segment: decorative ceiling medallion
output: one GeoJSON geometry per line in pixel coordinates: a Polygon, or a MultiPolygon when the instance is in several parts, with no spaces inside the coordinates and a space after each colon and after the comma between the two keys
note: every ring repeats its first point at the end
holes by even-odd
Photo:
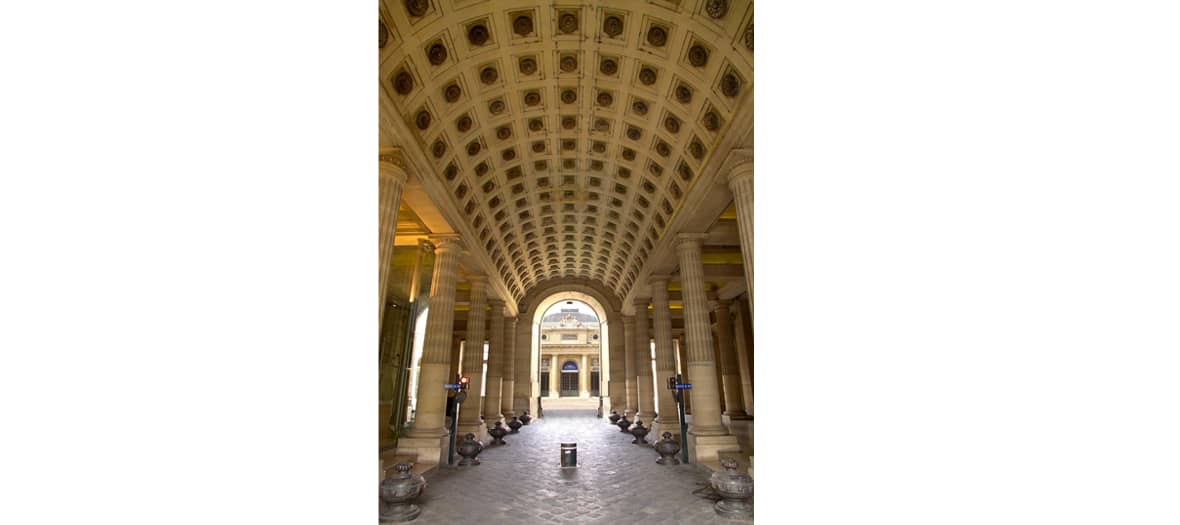
{"type": "Polygon", "coordinates": [[[531,149],[536,153],[541,153],[545,151],[545,143],[541,141],[532,143],[531,149]]]}
{"type": "Polygon", "coordinates": [[[559,16],[558,27],[561,32],[567,34],[577,31],[578,27],[578,20],[576,15],[572,13],[564,13],[559,16]]]}
{"type": "Polygon", "coordinates": [[[564,72],[569,73],[575,71],[577,68],[577,59],[572,55],[563,55],[560,60],[560,69],[564,72]]]}
{"type": "Polygon", "coordinates": [[[646,85],[651,85],[655,83],[657,79],[657,75],[655,71],[650,68],[645,66],[640,70],[639,74],[639,78],[642,83],[646,85]]]}
{"type": "Polygon", "coordinates": [[[626,160],[631,161],[635,159],[636,155],[635,151],[629,148],[623,148],[621,154],[622,158],[626,160]]]}
{"type": "Polygon", "coordinates": [[[502,156],[503,160],[508,161],[515,159],[516,155],[515,149],[510,148],[502,151],[502,156]]]}
{"type": "Polygon", "coordinates": [[[596,101],[599,105],[604,107],[608,107],[613,103],[613,96],[609,92],[603,91],[598,94],[596,101]]]}
{"type": "MultiPolygon", "coordinates": [[[[653,162],[654,163],[650,163],[648,167],[650,172],[655,176],[658,177],[662,176],[663,167],[659,165],[653,162]]],[[[651,190],[647,190],[650,192],[654,191],[654,186],[651,190]]],[[[645,190],[646,188],[646,182],[645,184],[645,190]]]]}
{"type": "Polygon", "coordinates": [[[562,150],[574,150],[576,147],[576,141],[568,139],[562,141],[562,150]]]}
{"type": "Polygon", "coordinates": [[[746,47],[750,51],[754,51],[754,24],[752,20],[747,26],[743,34],[743,41],[746,47]]]}
{"type": "Polygon", "coordinates": [[[571,89],[567,89],[561,92],[561,99],[564,103],[569,104],[573,104],[576,100],[577,96],[575,91],[571,89]]]}
{"type": "Polygon", "coordinates": [[[682,83],[677,85],[674,91],[675,98],[680,102],[686,104],[690,104],[692,99],[692,90],[685,84],[682,83]]]}
{"type": "Polygon", "coordinates": [[[646,115],[648,108],[647,104],[644,101],[637,100],[632,104],[632,108],[635,113],[641,116],[646,115]]]}
{"type": "Polygon", "coordinates": [[[575,160],[571,159],[564,159],[563,162],[563,168],[569,170],[575,169],[576,165],[575,160]]]}
{"type": "Polygon", "coordinates": [[[693,178],[693,174],[690,168],[685,164],[681,163],[678,168],[678,172],[681,178],[685,181],[689,181],[693,178]]]}
{"type": "Polygon", "coordinates": [[[632,140],[639,140],[641,137],[641,133],[639,129],[634,127],[629,127],[626,132],[627,137],[632,140]]]}
{"type": "Polygon", "coordinates": [[[695,158],[699,160],[704,156],[705,150],[704,146],[698,139],[694,138],[688,146],[688,150],[691,155],[695,158]]]}
{"type": "Polygon", "coordinates": [[[731,98],[735,97],[740,93],[741,87],[741,80],[732,71],[728,71],[721,79],[721,91],[727,96],[731,98]]]}
{"type": "Polygon", "coordinates": [[[630,169],[625,167],[619,167],[617,171],[618,177],[622,179],[629,179],[632,173],[630,169]]]}
{"type": "Polygon", "coordinates": [[[515,33],[520,36],[526,36],[533,32],[533,22],[532,18],[526,15],[516,16],[513,22],[513,28],[515,33]]]}
{"type": "Polygon", "coordinates": [[[486,162],[480,162],[475,168],[474,170],[477,177],[481,177],[487,174],[489,170],[489,168],[486,162]]]}
{"type": "Polygon", "coordinates": [[[717,131],[721,126],[721,122],[720,117],[712,110],[705,114],[702,120],[706,129],[710,131],[717,131]]]}
{"type": "Polygon", "coordinates": [[[387,42],[388,38],[388,31],[383,21],[379,21],[379,48],[384,48],[387,42]]]}
{"type": "Polygon", "coordinates": [[[452,83],[444,89],[444,99],[448,102],[453,103],[457,101],[460,97],[462,92],[460,88],[457,83],[452,83]]]}
{"type": "MultiPolygon", "coordinates": [[[[535,162],[534,163],[534,170],[539,171],[546,171],[548,166],[546,160],[540,160],[535,162]]],[[[544,151],[544,146],[542,143],[540,151],[544,151]]],[[[534,149],[536,152],[535,144],[534,149]]]]}
{"type": "Polygon", "coordinates": [[[599,153],[604,153],[606,149],[606,145],[602,142],[595,141],[592,146],[592,151],[599,153]]]}
{"type": "Polygon", "coordinates": [[[495,115],[501,114],[505,111],[506,107],[505,103],[502,100],[498,99],[489,103],[489,112],[495,115]]]}
{"type": "Polygon", "coordinates": [[[444,172],[444,177],[449,181],[453,181],[457,177],[458,173],[458,169],[454,163],[449,163],[444,172]]]}
{"type": "Polygon", "coordinates": [[[536,72],[537,68],[537,63],[535,59],[531,57],[522,57],[518,63],[519,67],[519,71],[524,75],[531,75],[536,72]]]}
{"type": "Polygon", "coordinates": [[[437,66],[442,64],[446,61],[448,54],[446,47],[440,42],[437,42],[430,46],[427,53],[429,62],[433,65],[437,66]]]}
{"type": "Polygon", "coordinates": [[[674,134],[678,133],[680,129],[680,123],[679,119],[671,115],[666,117],[664,123],[665,129],[674,134]]]}
{"type": "Polygon", "coordinates": [[[406,0],[405,5],[407,10],[411,16],[418,17],[425,15],[429,7],[429,0],[406,0]]]}
{"type": "Polygon", "coordinates": [[[437,139],[434,143],[432,147],[432,152],[435,158],[441,158],[446,152],[447,148],[445,143],[441,139],[437,139]]]}
{"type": "Polygon", "coordinates": [[[700,67],[704,67],[707,63],[709,55],[708,50],[699,44],[695,44],[689,49],[688,56],[689,61],[693,66],[700,67]]]}
{"type": "Polygon", "coordinates": [[[707,0],[705,4],[705,12],[711,17],[715,19],[721,19],[727,12],[728,8],[728,4],[726,0],[707,0]]]}
{"type": "Polygon", "coordinates": [[[604,33],[613,38],[619,36],[623,31],[623,22],[618,16],[610,15],[604,19],[603,28],[604,33]]]}
{"type": "Polygon", "coordinates": [[[470,43],[476,46],[482,46],[488,42],[490,35],[488,28],[481,23],[471,26],[468,30],[468,38],[470,43]]]}
{"type": "Polygon", "coordinates": [[[647,34],[647,42],[654,47],[662,47],[666,44],[667,38],[667,32],[663,27],[656,25],[651,25],[647,34]]]}
{"type": "Polygon", "coordinates": [[[493,67],[488,66],[482,69],[480,73],[480,77],[481,81],[485,84],[491,84],[495,82],[498,78],[498,71],[493,67]]]}
{"type": "Polygon", "coordinates": [[[598,160],[592,160],[590,164],[590,168],[595,171],[601,171],[603,168],[603,162],[598,160]]]}
{"type": "Polygon", "coordinates": [[[469,156],[474,156],[478,154],[481,149],[481,145],[478,140],[472,142],[468,145],[466,150],[469,156]]]}
{"type": "Polygon", "coordinates": [[[562,118],[561,124],[564,129],[571,130],[576,127],[576,118],[571,116],[566,116],[562,118]]]}
{"type": "Polygon", "coordinates": [[[430,125],[432,121],[432,115],[425,109],[421,109],[417,114],[415,118],[415,122],[417,126],[420,130],[426,130],[430,125]]]}
{"type": "Polygon", "coordinates": [[[670,147],[667,143],[663,141],[658,141],[655,147],[656,152],[662,156],[666,157],[670,155],[671,152],[670,147]]]}
{"type": "Polygon", "coordinates": [[[540,118],[536,118],[530,120],[528,124],[529,129],[534,132],[542,130],[544,126],[543,122],[540,118]]]}
{"type": "Polygon", "coordinates": [[[600,118],[595,120],[594,128],[596,131],[605,132],[609,130],[609,122],[605,119],[600,118]]]}
{"type": "Polygon", "coordinates": [[[395,77],[393,84],[397,93],[401,95],[407,95],[413,89],[414,83],[412,76],[404,70],[401,70],[395,77]]]}
{"type": "Polygon", "coordinates": [[[497,138],[504,140],[509,138],[512,134],[510,126],[502,126],[497,129],[496,134],[497,138]]]}
{"type": "Polygon", "coordinates": [[[524,99],[525,104],[529,106],[534,106],[538,105],[541,101],[541,95],[535,91],[531,91],[525,94],[524,99]]]}
{"type": "Polygon", "coordinates": [[[456,120],[456,129],[461,132],[469,131],[473,123],[473,122],[470,116],[465,114],[456,120]]]}
{"type": "Polygon", "coordinates": [[[604,58],[600,64],[600,71],[604,74],[609,75],[613,75],[617,72],[618,66],[617,62],[613,59],[609,58],[604,58]]]}

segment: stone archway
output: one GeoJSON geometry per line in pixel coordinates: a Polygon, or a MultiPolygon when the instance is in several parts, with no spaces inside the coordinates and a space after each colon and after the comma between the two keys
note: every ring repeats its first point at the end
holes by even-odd
{"type": "Polygon", "coordinates": [[[601,348],[603,368],[601,397],[604,411],[609,411],[613,394],[617,405],[619,396],[625,396],[622,368],[625,344],[621,314],[621,301],[619,297],[596,281],[573,278],[557,278],[537,284],[519,303],[515,345],[517,351],[515,357],[516,390],[514,394],[513,409],[516,414],[526,409],[535,415],[540,391],[538,368],[540,356],[539,333],[541,319],[548,308],[559,302],[569,300],[581,301],[593,309],[599,317],[602,337],[601,348]],[[530,388],[520,388],[527,383],[530,388]]]}

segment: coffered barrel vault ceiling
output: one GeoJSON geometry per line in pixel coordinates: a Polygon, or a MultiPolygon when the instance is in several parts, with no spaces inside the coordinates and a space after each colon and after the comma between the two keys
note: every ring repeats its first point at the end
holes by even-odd
{"type": "Polygon", "coordinates": [[[558,276],[596,279],[625,297],[708,161],[728,132],[732,118],[743,105],[753,105],[753,5],[751,1],[685,0],[637,0],[562,2],[487,0],[387,0],[381,3],[381,90],[409,132],[402,147],[419,149],[433,172],[419,175],[441,181],[470,232],[469,247],[482,249],[516,301],[535,284],[558,276]]]}

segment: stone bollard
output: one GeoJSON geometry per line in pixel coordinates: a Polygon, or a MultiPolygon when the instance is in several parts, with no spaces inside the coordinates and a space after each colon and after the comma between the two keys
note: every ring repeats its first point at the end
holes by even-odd
{"type": "Polygon", "coordinates": [[[577,467],[577,445],[575,441],[570,443],[561,443],[561,468],[577,467]]]}
{"type": "Polygon", "coordinates": [[[524,410],[522,415],[519,418],[523,425],[527,426],[533,418],[529,415],[527,410],[524,410]]]}
{"type": "Polygon", "coordinates": [[[621,433],[629,433],[629,427],[631,426],[632,422],[626,419],[625,414],[617,421],[616,425],[620,428],[621,433]]]}
{"type": "Polygon", "coordinates": [[[614,410],[612,410],[610,416],[609,415],[610,424],[615,425],[616,425],[621,416],[614,410]]]}
{"type": "Polygon", "coordinates": [[[460,456],[464,458],[459,462],[458,466],[479,465],[480,461],[476,458],[480,452],[484,449],[482,442],[475,440],[475,435],[471,433],[467,433],[463,442],[458,445],[457,450],[460,456]]]}
{"type": "Polygon", "coordinates": [[[518,417],[514,416],[510,422],[509,420],[508,426],[511,428],[510,433],[513,434],[519,433],[519,430],[523,425],[518,417]]]}
{"type": "Polygon", "coordinates": [[[675,456],[680,452],[681,446],[677,441],[672,439],[672,435],[669,431],[662,434],[662,438],[654,447],[660,457],[656,462],[662,465],[676,465],[680,464],[680,460],[675,456]]]}
{"type": "Polygon", "coordinates": [[[422,476],[411,473],[411,464],[405,463],[400,463],[395,466],[397,474],[391,475],[380,483],[380,497],[381,501],[379,517],[380,522],[404,522],[416,519],[422,511],[414,502],[420,495],[427,483],[422,476]]]}
{"type": "Polygon", "coordinates": [[[493,436],[493,441],[488,446],[501,445],[508,445],[502,438],[509,433],[507,429],[504,428],[502,422],[496,420],[495,426],[489,428],[489,435],[493,436]]]}
{"type": "Polygon", "coordinates": [[[649,446],[644,437],[650,432],[650,429],[644,427],[641,420],[637,417],[635,422],[635,426],[629,431],[635,438],[631,443],[643,446],[649,446]]]}
{"type": "Polygon", "coordinates": [[[722,499],[714,504],[715,512],[720,515],[731,518],[747,518],[753,516],[753,504],[749,501],[753,494],[753,480],[747,475],[736,470],[738,465],[737,461],[724,456],[721,460],[724,471],[714,472],[710,479],[710,485],[713,489],[722,499]]]}

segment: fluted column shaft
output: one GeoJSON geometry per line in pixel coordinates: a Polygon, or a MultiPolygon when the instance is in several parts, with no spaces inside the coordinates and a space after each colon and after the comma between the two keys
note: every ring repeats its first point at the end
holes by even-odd
{"type": "MultiPolygon", "coordinates": [[[[653,331],[653,337],[655,342],[656,366],[655,388],[666,388],[667,378],[676,376],[676,357],[671,334],[672,326],[668,295],[668,278],[660,277],[651,280],[653,331]]],[[[670,425],[678,424],[678,415],[676,407],[676,403],[671,391],[664,390],[659,397],[657,410],[660,422],[670,425]]],[[[666,430],[672,430],[672,426],[666,426],[666,430]]],[[[672,433],[679,434],[678,428],[672,433]]]]}
{"type": "MultiPolygon", "coordinates": [[[[685,382],[690,382],[688,371],[687,347],[685,343],[685,336],[681,334],[677,337],[678,345],[677,351],[680,362],[680,366],[679,373],[682,375],[685,382]]],[[[685,390],[683,393],[686,416],[692,414],[692,390],[685,390]]]]}
{"type": "Polygon", "coordinates": [[[530,408],[533,391],[532,333],[532,325],[531,320],[522,317],[517,320],[514,337],[515,337],[515,380],[513,396],[513,410],[515,415],[520,415],[530,408]]]}
{"type": "Polygon", "coordinates": [[[623,316],[625,341],[625,351],[624,368],[626,395],[626,404],[624,412],[625,416],[629,419],[638,411],[638,386],[636,382],[635,355],[635,321],[634,316],[623,316]]]}
{"type": "Polygon", "coordinates": [[[436,256],[432,279],[423,348],[420,365],[415,423],[413,429],[406,435],[417,437],[434,437],[449,433],[445,428],[445,414],[446,392],[442,385],[449,382],[448,372],[451,344],[454,336],[453,332],[455,293],[459,257],[462,251],[458,236],[442,236],[434,239],[436,256]]]}
{"type": "Polygon", "coordinates": [[[453,339],[449,364],[447,382],[452,382],[457,375],[461,373],[461,355],[462,337],[456,334],[453,339]]]}
{"type": "Polygon", "coordinates": [[[516,339],[516,317],[510,317],[504,320],[503,329],[503,344],[504,344],[500,412],[507,420],[516,415],[513,410],[515,383],[515,377],[516,359],[515,355],[516,339]]]}
{"type": "Polygon", "coordinates": [[[635,312],[635,366],[639,408],[637,415],[650,423],[653,419],[655,413],[651,356],[651,342],[649,331],[648,298],[636,298],[634,302],[635,312]]]}
{"type": "Polygon", "coordinates": [[[680,266],[681,287],[684,304],[684,318],[689,377],[693,387],[693,424],[690,433],[701,436],[714,435],[724,435],[729,432],[722,426],[720,406],[720,391],[717,379],[717,370],[708,311],[701,253],[703,234],[679,234],[677,249],[680,266]]]}
{"type": "Polygon", "coordinates": [[[734,329],[730,311],[731,301],[727,300],[719,300],[715,302],[714,314],[717,320],[718,348],[722,381],[722,391],[726,409],[725,415],[735,418],[743,418],[747,416],[744,406],[741,391],[741,380],[734,340],[734,329]]]}
{"type": "Polygon", "coordinates": [[[751,312],[753,311],[754,275],[754,166],[752,161],[740,164],[730,171],[728,181],[731,192],[733,193],[743,260],[743,270],[746,278],[751,312]]]}
{"type": "Polygon", "coordinates": [[[734,305],[735,317],[735,342],[738,368],[741,379],[741,387],[743,404],[746,414],[754,416],[754,407],[752,351],[753,343],[752,338],[747,331],[747,316],[744,306],[741,301],[736,301],[734,305]]]}
{"type": "Polygon", "coordinates": [[[460,407],[459,427],[460,435],[470,432],[479,435],[483,410],[480,395],[483,383],[483,348],[486,335],[485,331],[487,298],[486,294],[487,282],[486,277],[478,276],[471,279],[470,306],[467,323],[467,342],[465,346],[462,374],[469,378],[468,398],[460,407]]]}
{"type": "Polygon", "coordinates": [[[395,162],[401,162],[400,155],[385,151],[379,155],[379,324],[379,330],[384,321],[384,311],[386,303],[386,292],[388,288],[388,280],[391,269],[397,218],[402,192],[408,176],[404,169],[395,162]]]}
{"type": "Polygon", "coordinates": [[[483,413],[485,424],[494,425],[501,415],[501,404],[504,351],[504,339],[503,335],[504,323],[504,302],[497,299],[490,300],[488,343],[489,347],[487,363],[486,393],[483,413]]]}
{"type": "Polygon", "coordinates": [[[613,312],[607,316],[614,322],[608,322],[609,380],[607,386],[611,409],[621,413],[626,410],[626,392],[625,363],[624,365],[626,344],[623,325],[619,321],[621,315],[617,312],[613,312]]]}

